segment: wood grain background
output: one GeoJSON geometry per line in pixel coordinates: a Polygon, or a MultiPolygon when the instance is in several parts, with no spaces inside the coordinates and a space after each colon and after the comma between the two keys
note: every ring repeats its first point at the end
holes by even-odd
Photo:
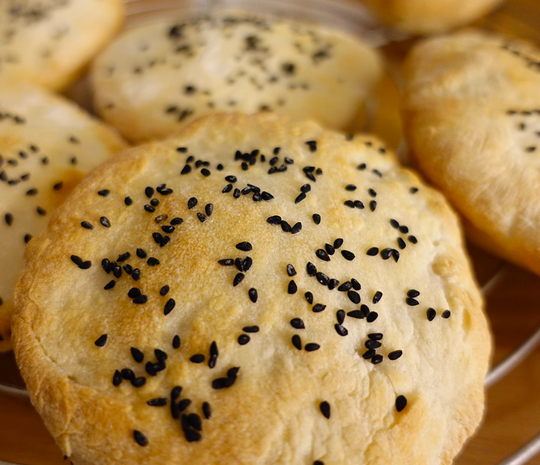
{"type": "MultiPolygon", "coordinates": [[[[467,445],[454,465],[495,465],[540,432],[540,350],[537,350],[509,376],[488,390],[485,421],[476,434],[467,445]]],[[[513,266],[507,266],[497,288],[487,297],[487,312],[490,318],[496,345],[493,357],[495,364],[518,346],[540,323],[540,278],[513,266]]],[[[61,454],[27,399],[23,396],[13,396],[0,393],[0,460],[29,465],[54,465],[65,464],[61,454]]],[[[540,0],[509,0],[499,9],[475,25],[491,30],[531,40],[538,44],[540,37],[540,0]]],[[[381,85],[379,91],[380,106],[373,124],[372,130],[397,147],[402,136],[398,110],[399,98],[396,86],[388,76],[381,85]]],[[[471,252],[480,282],[490,275],[500,262],[471,246],[471,252]]],[[[391,65],[398,66],[412,42],[390,45],[384,50],[391,65]]],[[[0,360],[0,378],[19,382],[15,365],[10,355],[1,355],[0,360]]],[[[540,465],[540,456],[529,462],[530,465],[540,465]]]]}

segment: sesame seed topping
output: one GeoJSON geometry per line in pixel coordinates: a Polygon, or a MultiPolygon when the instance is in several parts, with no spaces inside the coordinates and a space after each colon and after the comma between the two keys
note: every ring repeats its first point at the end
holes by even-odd
{"type": "Polygon", "coordinates": [[[396,398],[395,405],[397,412],[400,412],[404,410],[407,405],[407,400],[405,396],[401,395],[396,398]]]}
{"type": "Polygon", "coordinates": [[[102,216],[100,219],[100,221],[101,225],[108,228],[111,227],[110,221],[105,217],[102,216]]]}
{"type": "Polygon", "coordinates": [[[191,362],[196,364],[203,363],[205,359],[205,356],[202,354],[196,354],[190,357],[190,359],[191,362]]]}
{"type": "Polygon", "coordinates": [[[320,345],[316,343],[309,343],[305,345],[304,349],[308,352],[317,351],[320,347],[320,345]]]}
{"type": "Polygon", "coordinates": [[[98,347],[103,347],[105,346],[107,342],[108,336],[107,334],[103,334],[95,341],[95,345],[98,347]]]}
{"type": "Polygon", "coordinates": [[[237,249],[243,251],[251,251],[252,249],[252,245],[248,242],[241,242],[236,245],[236,247],[237,249]]]}
{"type": "Polygon", "coordinates": [[[137,363],[141,363],[144,359],[144,355],[143,352],[136,348],[132,347],[130,349],[131,354],[133,358],[137,363]]]}
{"type": "Polygon", "coordinates": [[[376,291],[372,299],[372,303],[375,304],[376,304],[382,299],[383,295],[384,294],[380,291],[376,291]]]}
{"type": "Polygon", "coordinates": [[[288,294],[296,294],[297,290],[298,289],[296,284],[294,280],[292,280],[289,282],[288,289],[288,294]]]}
{"type": "Polygon", "coordinates": [[[313,220],[316,225],[319,225],[321,221],[321,216],[318,214],[313,214],[312,217],[313,220]]]}
{"type": "Polygon", "coordinates": [[[296,335],[295,334],[292,338],[292,343],[295,348],[299,350],[302,350],[302,344],[300,336],[296,335]]]}
{"type": "Polygon", "coordinates": [[[346,250],[342,250],[341,252],[343,256],[346,260],[351,261],[355,259],[355,254],[351,252],[346,250]]]}
{"type": "Polygon", "coordinates": [[[250,342],[250,338],[248,335],[244,334],[243,334],[238,337],[238,343],[241,345],[245,345],[250,342]]]}
{"type": "Polygon", "coordinates": [[[188,201],[188,205],[187,203],[188,209],[192,209],[193,208],[197,205],[198,201],[195,197],[191,197],[188,201]]]}
{"type": "Polygon", "coordinates": [[[403,352],[401,350],[397,350],[392,352],[391,351],[388,355],[388,358],[393,361],[398,359],[402,356],[403,352]]]}
{"type": "Polygon", "coordinates": [[[138,445],[143,447],[147,445],[148,444],[148,440],[144,434],[137,430],[134,430],[133,432],[133,436],[138,445]]]}
{"type": "Polygon", "coordinates": [[[330,404],[326,401],[324,401],[320,403],[319,406],[321,412],[325,418],[329,419],[331,415],[331,409],[330,404]]]}
{"type": "Polygon", "coordinates": [[[258,299],[258,293],[256,289],[255,288],[251,288],[248,292],[250,300],[254,303],[256,303],[258,299]]]}
{"type": "Polygon", "coordinates": [[[436,313],[435,309],[431,308],[429,308],[426,313],[428,321],[434,321],[432,320],[436,317],[436,313]]]}
{"type": "Polygon", "coordinates": [[[91,230],[95,229],[94,228],[92,224],[87,221],[83,221],[82,223],[81,221],[81,226],[86,229],[91,230]]]}
{"type": "Polygon", "coordinates": [[[378,255],[379,251],[380,250],[376,247],[371,247],[373,248],[367,249],[369,250],[365,253],[369,256],[374,256],[378,255]]]}
{"type": "Polygon", "coordinates": [[[450,310],[446,310],[441,314],[442,318],[446,319],[450,318],[451,314],[450,310]]]}

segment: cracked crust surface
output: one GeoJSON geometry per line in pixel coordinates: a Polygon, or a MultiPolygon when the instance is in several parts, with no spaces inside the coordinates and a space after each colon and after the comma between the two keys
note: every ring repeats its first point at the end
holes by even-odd
{"type": "Polygon", "coordinates": [[[540,214],[538,193],[540,189],[540,77],[540,52],[528,44],[474,31],[468,31],[444,37],[427,40],[416,47],[408,59],[404,115],[410,147],[419,167],[431,181],[441,189],[472,226],[474,240],[489,250],[536,273],[540,273],[540,240],[538,233],[540,214]]]}
{"type": "Polygon", "coordinates": [[[32,400],[61,449],[76,465],[105,464],[312,464],[319,459],[327,465],[410,463],[425,465],[449,464],[479,423],[483,411],[483,384],[491,345],[482,301],[464,251],[457,218],[441,195],[422,183],[416,174],[399,167],[395,157],[375,137],[359,136],[350,141],[313,123],[296,123],[271,116],[216,115],[196,122],[171,139],[129,150],[92,172],[54,215],[47,231],[29,245],[27,267],[18,285],[14,335],[15,353],[32,400]],[[307,263],[342,285],[354,278],[362,285],[356,296],[329,286],[321,275],[311,276],[307,263]],[[232,286],[238,268],[219,265],[218,260],[248,256],[253,260],[239,285],[232,286]],[[116,278],[99,264],[104,257],[114,260],[128,252],[132,255],[120,263],[134,268],[116,278]],[[383,334],[379,365],[363,357],[369,334],[383,334]],[[254,191],[234,199],[234,191],[222,192],[229,182],[242,191],[249,183],[274,196],[271,200],[254,201],[254,191]],[[204,401],[211,405],[211,419],[202,419],[201,441],[186,441],[195,414],[200,420],[204,401]],[[128,368],[147,381],[138,389],[125,379],[118,387],[111,382],[115,371],[128,368]],[[190,399],[182,419],[173,419],[170,392],[175,385],[184,388],[177,401],[190,399]],[[397,249],[398,236],[407,242],[398,259],[365,254],[372,246],[397,249]],[[343,316],[347,336],[337,334],[338,310],[359,311],[366,305],[371,317],[343,316]],[[156,376],[150,375],[144,363],[156,361],[154,349],[164,350],[169,356],[156,376]],[[214,389],[212,382],[227,375],[232,366],[240,368],[230,388],[214,389]],[[303,228],[295,235],[266,220],[276,215],[303,228]],[[127,292],[137,286],[149,300],[136,305],[127,292]],[[318,250],[340,238],[344,243],[326,258],[318,250]],[[207,363],[212,341],[220,352],[213,369],[207,363]],[[279,146],[277,167],[288,168],[268,175],[275,148],[279,146]],[[69,257],[74,254],[93,265],[81,270],[69,257]],[[410,289],[419,290],[418,305],[405,303],[410,289]],[[147,400],[164,397],[169,404],[162,407],[147,406],[147,400]],[[343,203],[351,199],[365,202],[365,209],[350,208],[343,203]],[[131,346],[144,353],[144,361],[138,364],[130,353],[131,346]],[[162,228],[180,216],[184,221],[166,234],[162,228]],[[331,418],[324,417],[319,406],[324,400],[330,404],[331,418]],[[167,245],[157,245],[155,231],[171,238],[167,245]],[[168,298],[174,298],[177,306],[166,316],[164,310],[168,298]],[[134,441],[135,429],[149,441],[144,447],[134,441]],[[406,396],[407,407],[397,412],[396,397],[406,396]],[[294,203],[305,184],[311,187],[304,200],[294,203]],[[160,201],[153,213],[144,209],[153,197],[160,201]],[[79,227],[83,219],[98,225],[91,231],[79,227]],[[303,320],[304,330],[290,325],[293,317],[303,320]],[[195,353],[206,356],[202,364],[189,361],[195,353]],[[428,322],[426,309],[434,307],[437,317],[428,322]],[[110,228],[96,224],[102,215],[109,220],[110,228]],[[397,349],[404,352],[396,361],[387,357],[397,349]],[[111,191],[105,199],[95,193],[105,187],[111,191]],[[99,347],[94,342],[107,333],[106,345],[99,347]],[[251,337],[245,346],[237,342],[241,334],[251,337]],[[302,350],[295,348],[291,337],[299,336],[302,350]],[[182,339],[179,349],[171,345],[176,334],[182,339]],[[308,343],[320,344],[319,350],[307,352],[308,343]],[[242,157],[256,161],[242,169],[242,157]],[[133,269],[141,269],[140,280],[133,280],[133,269]],[[390,218],[399,221],[401,232],[389,223],[390,218]],[[348,261],[342,251],[354,252],[354,259],[348,261]],[[170,287],[167,297],[159,293],[165,284],[170,287]],[[160,260],[157,266],[148,266],[150,257],[160,260]],[[258,299],[251,299],[249,289],[257,289],[258,299]],[[297,292],[290,292],[290,280],[296,282],[297,292]],[[320,224],[313,222],[312,214],[320,214],[320,224]],[[115,288],[103,290],[112,278],[115,288]],[[305,297],[306,291],[313,294],[312,304],[305,297]],[[258,332],[247,332],[249,326],[258,326],[258,332]],[[181,176],[187,163],[193,169],[181,176]],[[315,313],[317,303],[327,307],[315,313]],[[197,160],[210,162],[197,168],[197,160]],[[162,185],[159,192],[146,189],[162,185]],[[451,318],[441,317],[448,308],[451,318]],[[134,201],[126,207],[126,195],[134,201]]]}
{"type": "Polygon", "coordinates": [[[122,0],[14,0],[3,0],[0,4],[0,80],[26,81],[51,89],[60,89],[75,79],[83,66],[99,51],[119,28],[123,20],[124,4],[122,0]]]}
{"type": "Polygon", "coordinates": [[[0,237],[2,245],[0,252],[0,352],[11,349],[10,322],[13,310],[15,285],[23,266],[26,243],[44,229],[54,208],[61,204],[86,173],[126,146],[114,130],[92,118],[73,104],[49,92],[27,84],[0,85],[0,237]]]}
{"type": "Polygon", "coordinates": [[[238,112],[251,114],[266,110],[297,119],[314,119],[329,128],[345,130],[354,122],[365,100],[381,73],[381,66],[378,54],[362,41],[352,36],[318,25],[269,16],[262,16],[238,12],[221,12],[211,16],[197,17],[181,22],[170,20],[142,26],[129,30],[111,44],[95,61],[92,72],[96,109],[104,119],[119,129],[126,138],[137,143],[168,136],[196,119],[217,112],[238,112]]]}

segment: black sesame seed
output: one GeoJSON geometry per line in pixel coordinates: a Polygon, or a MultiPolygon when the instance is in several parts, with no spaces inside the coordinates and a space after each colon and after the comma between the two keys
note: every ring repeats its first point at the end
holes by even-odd
{"type": "Polygon", "coordinates": [[[283,220],[282,222],[281,220],[281,227],[284,233],[285,232],[291,232],[292,228],[288,222],[283,220]]]}
{"type": "Polygon", "coordinates": [[[141,363],[144,359],[144,355],[143,352],[136,348],[132,347],[130,349],[131,354],[133,358],[137,363],[141,363]]]}
{"type": "Polygon", "coordinates": [[[401,350],[397,350],[388,354],[388,358],[393,361],[398,359],[402,356],[403,352],[401,350]]]}
{"type": "Polygon", "coordinates": [[[329,277],[323,273],[322,272],[318,272],[316,275],[316,277],[318,281],[320,284],[325,286],[328,285],[329,281],[329,277]]]}
{"type": "Polygon", "coordinates": [[[345,189],[348,191],[355,191],[357,188],[358,187],[352,184],[347,184],[349,185],[346,185],[345,189]]]}
{"type": "Polygon", "coordinates": [[[37,213],[41,216],[43,216],[47,214],[46,210],[41,207],[38,206],[36,209],[37,213]]]}
{"type": "Polygon", "coordinates": [[[156,266],[160,264],[160,263],[158,259],[154,257],[151,257],[147,260],[147,264],[150,266],[156,266]]]}
{"type": "Polygon", "coordinates": [[[134,298],[132,302],[135,304],[145,304],[148,300],[147,296],[143,295],[134,298]]]}
{"type": "Polygon", "coordinates": [[[277,215],[267,218],[267,222],[272,225],[280,225],[282,221],[281,217],[277,215]]]}
{"type": "Polygon", "coordinates": [[[367,360],[371,359],[376,355],[376,351],[372,349],[368,349],[362,356],[363,358],[367,360]]]}
{"type": "Polygon", "coordinates": [[[375,304],[376,304],[382,299],[383,295],[384,294],[380,291],[376,291],[372,299],[372,303],[375,304]]]}
{"type": "Polygon", "coordinates": [[[326,251],[322,249],[318,249],[315,254],[320,259],[324,261],[330,261],[330,259],[326,251]]]}
{"type": "Polygon", "coordinates": [[[405,299],[407,300],[406,301],[407,305],[411,306],[415,306],[419,305],[419,302],[415,299],[409,297],[405,299]]]}
{"type": "Polygon", "coordinates": [[[180,348],[181,344],[181,340],[179,336],[177,335],[176,335],[173,337],[172,346],[175,350],[176,349],[180,348]]]}
{"type": "Polygon", "coordinates": [[[302,230],[302,224],[301,222],[297,222],[291,229],[291,233],[294,234],[296,234],[302,230]]]}
{"type": "Polygon", "coordinates": [[[296,284],[294,280],[292,280],[289,282],[288,289],[288,294],[296,294],[296,293],[298,289],[296,284]]]}
{"type": "Polygon", "coordinates": [[[143,447],[147,445],[148,444],[148,440],[144,434],[137,430],[134,430],[133,433],[134,438],[138,445],[143,447]]]}
{"type": "Polygon", "coordinates": [[[180,412],[184,411],[190,406],[192,402],[191,399],[182,399],[178,404],[178,408],[180,412]]]}
{"type": "Polygon", "coordinates": [[[404,234],[407,234],[409,232],[409,228],[406,226],[400,226],[399,229],[400,232],[404,234]]]}
{"type": "Polygon", "coordinates": [[[112,381],[112,384],[115,386],[119,386],[121,383],[123,379],[120,371],[119,370],[115,370],[112,381]]]}
{"type": "Polygon", "coordinates": [[[348,334],[348,330],[340,324],[335,324],[335,326],[334,326],[337,333],[341,336],[347,336],[348,334]]]}
{"type": "Polygon", "coordinates": [[[335,288],[339,285],[339,280],[333,278],[329,280],[328,285],[329,290],[333,290],[335,288]]]}
{"type": "Polygon", "coordinates": [[[336,318],[338,322],[338,324],[342,325],[345,319],[345,315],[346,315],[344,310],[341,309],[336,312],[336,318]]]}
{"type": "Polygon", "coordinates": [[[383,356],[379,354],[375,354],[371,359],[371,363],[375,365],[381,363],[383,360],[383,356]]]}
{"type": "Polygon", "coordinates": [[[238,337],[238,343],[241,345],[245,345],[250,342],[250,338],[248,335],[244,334],[243,334],[238,337]]]}
{"type": "Polygon", "coordinates": [[[202,171],[200,171],[203,176],[207,177],[211,175],[211,173],[208,169],[204,168],[202,169],[200,170],[202,171]]]}
{"type": "Polygon", "coordinates": [[[312,217],[313,220],[316,225],[320,224],[321,220],[321,216],[317,214],[313,214],[312,217]]]}
{"type": "Polygon", "coordinates": [[[124,202],[126,206],[129,206],[133,204],[133,200],[129,197],[125,197],[124,202]]]}
{"type": "Polygon", "coordinates": [[[295,204],[297,204],[301,202],[306,199],[306,194],[303,192],[302,192],[296,197],[295,202],[295,204]]]}
{"type": "Polygon", "coordinates": [[[250,300],[254,303],[256,303],[258,299],[258,293],[256,289],[255,288],[251,288],[248,292],[250,300]]]}
{"type": "Polygon", "coordinates": [[[415,289],[411,289],[407,292],[407,296],[411,298],[415,298],[419,296],[420,294],[420,292],[415,289]]]}
{"type": "Polygon", "coordinates": [[[155,398],[148,401],[147,400],[147,405],[155,407],[158,407],[167,405],[168,402],[166,398],[155,398]]]}
{"type": "Polygon", "coordinates": [[[378,317],[378,313],[373,311],[367,315],[366,320],[369,323],[371,323],[375,321],[378,317]]]}
{"type": "Polygon", "coordinates": [[[125,368],[120,371],[122,378],[126,380],[131,380],[135,378],[134,372],[131,369],[125,368]]]}
{"type": "Polygon", "coordinates": [[[24,239],[25,244],[28,244],[33,237],[31,234],[25,234],[24,239]]]}
{"type": "Polygon", "coordinates": [[[319,313],[325,310],[326,309],[326,305],[320,304],[318,303],[313,306],[312,311],[315,313],[319,313]]]}
{"type": "Polygon", "coordinates": [[[218,263],[223,266],[232,266],[235,264],[235,260],[233,259],[221,259],[223,260],[219,260],[218,263]]]}
{"type": "Polygon", "coordinates": [[[258,333],[260,329],[258,326],[254,325],[252,326],[247,326],[242,329],[244,332],[249,333],[258,333]]]}
{"type": "Polygon", "coordinates": [[[360,295],[357,292],[353,291],[348,291],[347,294],[349,300],[355,304],[356,304],[360,303],[361,299],[360,295]]]}
{"type": "Polygon", "coordinates": [[[196,354],[190,357],[190,359],[191,362],[196,364],[203,363],[205,359],[205,356],[202,354],[196,354]]]}
{"type": "Polygon", "coordinates": [[[114,288],[116,284],[116,281],[112,280],[111,280],[104,286],[104,290],[109,290],[114,288]]]}
{"type": "Polygon", "coordinates": [[[451,314],[450,310],[446,310],[441,314],[442,318],[446,319],[450,318],[451,314]]]}
{"type": "Polygon", "coordinates": [[[183,219],[178,217],[175,218],[171,220],[171,225],[175,226],[179,225],[183,223],[183,219]]]}
{"type": "Polygon", "coordinates": [[[180,174],[183,175],[189,174],[192,171],[192,167],[190,165],[186,164],[181,171],[180,174]]]}
{"type": "Polygon", "coordinates": [[[108,336],[107,334],[103,334],[95,341],[95,345],[98,347],[104,347],[107,342],[108,336]]]}
{"type": "Polygon", "coordinates": [[[432,321],[436,316],[436,312],[435,309],[431,308],[429,308],[426,313],[428,321],[432,321]]]}
{"type": "Polygon", "coordinates": [[[169,299],[166,303],[164,307],[164,314],[165,316],[171,313],[171,311],[175,308],[176,304],[175,300],[173,299],[169,299]]]}
{"type": "Polygon", "coordinates": [[[111,227],[110,221],[105,217],[101,217],[100,220],[101,225],[108,228],[111,227]]]}
{"type": "Polygon", "coordinates": [[[305,293],[305,297],[308,303],[311,304],[313,303],[313,294],[309,291],[305,293]]]}
{"type": "Polygon", "coordinates": [[[352,278],[351,277],[351,282],[353,289],[358,290],[356,291],[361,290],[361,285],[356,279],[352,278]]]}
{"type": "Polygon", "coordinates": [[[395,229],[399,229],[400,225],[399,226],[399,222],[394,219],[391,219],[390,222],[391,226],[395,229]]]}
{"type": "Polygon", "coordinates": [[[292,264],[288,264],[287,267],[287,275],[291,277],[296,275],[297,273],[293,265],[292,264]]]}
{"type": "Polygon", "coordinates": [[[132,386],[136,387],[137,388],[144,386],[146,382],[146,378],[141,376],[142,377],[137,377],[132,379],[131,382],[132,386]]]}
{"type": "Polygon", "coordinates": [[[193,197],[189,199],[187,205],[189,210],[193,208],[197,205],[198,201],[195,197],[193,197]]]}
{"type": "Polygon", "coordinates": [[[240,284],[243,280],[245,276],[243,273],[237,273],[234,278],[233,282],[233,286],[236,286],[240,284]]]}
{"type": "Polygon", "coordinates": [[[382,346],[383,345],[379,342],[374,340],[369,340],[365,342],[365,347],[368,349],[376,349],[382,346]]]}
{"type": "Polygon", "coordinates": [[[313,152],[317,151],[317,141],[306,141],[305,143],[308,147],[311,152],[313,153],[313,152]]]}
{"type": "Polygon", "coordinates": [[[324,401],[320,403],[319,406],[321,412],[325,418],[329,419],[331,415],[331,409],[330,404],[326,401],[324,401]]]}
{"type": "Polygon", "coordinates": [[[198,211],[197,216],[198,218],[201,223],[204,223],[206,219],[206,216],[203,214],[199,212],[198,211]]]}
{"type": "Polygon", "coordinates": [[[379,249],[377,247],[373,247],[369,249],[368,250],[366,253],[368,256],[375,256],[379,253],[379,249]]]}
{"type": "Polygon", "coordinates": [[[156,358],[159,362],[163,362],[167,360],[168,357],[166,352],[163,351],[159,349],[155,349],[154,352],[156,358]]]}
{"type": "Polygon", "coordinates": [[[352,285],[350,281],[346,281],[338,287],[338,291],[342,292],[346,292],[350,290],[352,287],[352,285]]]}
{"type": "Polygon", "coordinates": [[[333,255],[335,252],[335,250],[333,246],[329,244],[325,244],[325,249],[328,254],[329,255],[333,255]]]}
{"type": "Polygon", "coordinates": [[[299,318],[293,318],[290,322],[291,326],[296,329],[305,329],[305,325],[303,321],[299,318]]]}
{"type": "Polygon", "coordinates": [[[307,344],[306,344],[304,349],[308,352],[310,352],[318,350],[320,347],[320,345],[316,343],[309,343],[307,344]]]}
{"type": "Polygon", "coordinates": [[[306,270],[309,276],[315,276],[317,273],[317,269],[315,265],[310,262],[308,262],[306,266],[306,270]]]}
{"type": "Polygon", "coordinates": [[[253,247],[252,246],[249,242],[241,242],[236,245],[236,248],[242,251],[251,251],[253,247]]]}
{"type": "Polygon", "coordinates": [[[83,261],[81,257],[75,255],[71,255],[71,257],[70,257],[72,262],[79,266],[83,263],[83,261]]]}
{"type": "Polygon", "coordinates": [[[402,250],[406,248],[406,244],[404,240],[400,237],[398,237],[397,240],[398,245],[401,250],[402,248],[402,250]]]}
{"type": "Polygon", "coordinates": [[[210,217],[212,215],[214,206],[212,205],[214,204],[207,204],[205,207],[205,212],[208,217],[210,217]]]}
{"type": "Polygon", "coordinates": [[[208,420],[209,419],[211,418],[211,408],[209,403],[207,402],[203,402],[202,406],[202,410],[204,418],[208,420]]]}
{"type": "Polygon", "coordinates": [[[369,206],[370,206],[370,210],[373,212],[375,211],[377,206],[377,202],[375,200],[371,200],[373,201],[370,201],[369,206]]]}
{"type": "Polygon", "coordinates": [[[160,295],[162,296],[166,296],[168,293],[170,289],[170,288],[167,284],[160,289],[160,295]]]}
{"type": "Polygon", "coordinates": [[[295,334],[292,338],[292,343],[295,348],[299,350],[302,350],[302,344],[300,336],[296,335],[295,334]]]}
{"type": "Polygon", "coordinates": [[[396,398],[395,405],[397,411],[400,412],[405,409],[405,408],[407,404],[407,400],[405,396],[401,395],[396,398]]]}
{"type": "Polygon", "coordinates": [[[355,259],[355,254],[351,252],[346,250],[342,250],[341,252],[344,258],[347,260],[351,261],[355,259]]]}

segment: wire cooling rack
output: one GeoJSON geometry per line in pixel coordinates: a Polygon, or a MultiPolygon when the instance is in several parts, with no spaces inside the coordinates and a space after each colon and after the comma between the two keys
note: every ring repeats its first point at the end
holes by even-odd
{"type": "MultiPolygon", "coordinates": [[[[204,13],[218,9],[238,9],[252,11],[258,11],[319,22],[345,30],[361,37],[375,47],[380,47],[394,41],[399,41],[406,38],[400,34],[382,27],[361,4],[354,0],[127,0],[127,29],[174,15],[181,17],[186,14],[204,13]]],[[[491,369],[485,380],[486,389],[490,388],[507,376],[531,354],[540,344],[540,326],[509,355],[491,369]]],[[[497,465],[523,465],[540,453],[540,418],[539,422],[539,433],[521,448],[497,465]]],[[[509,271],[509,265],[502,262],[482,285],[482,293],[486,299],[497,287],[509,271]]],[[[29,396],[23,386],[3,382],[0,378],[0,392],[13,396],[29,396]]],[[[70,94],[84,106],[88,106],[88,95],[83,95],[87,91],[84,82],[70,94]]],[[[377,103],[372,101],[367,104],[367,124],[363,129],[368,130],[370,118],[377,110],[377,103]]],[[[0,461],[0,465],[24,465],[4,461],[0,461]]]]}

